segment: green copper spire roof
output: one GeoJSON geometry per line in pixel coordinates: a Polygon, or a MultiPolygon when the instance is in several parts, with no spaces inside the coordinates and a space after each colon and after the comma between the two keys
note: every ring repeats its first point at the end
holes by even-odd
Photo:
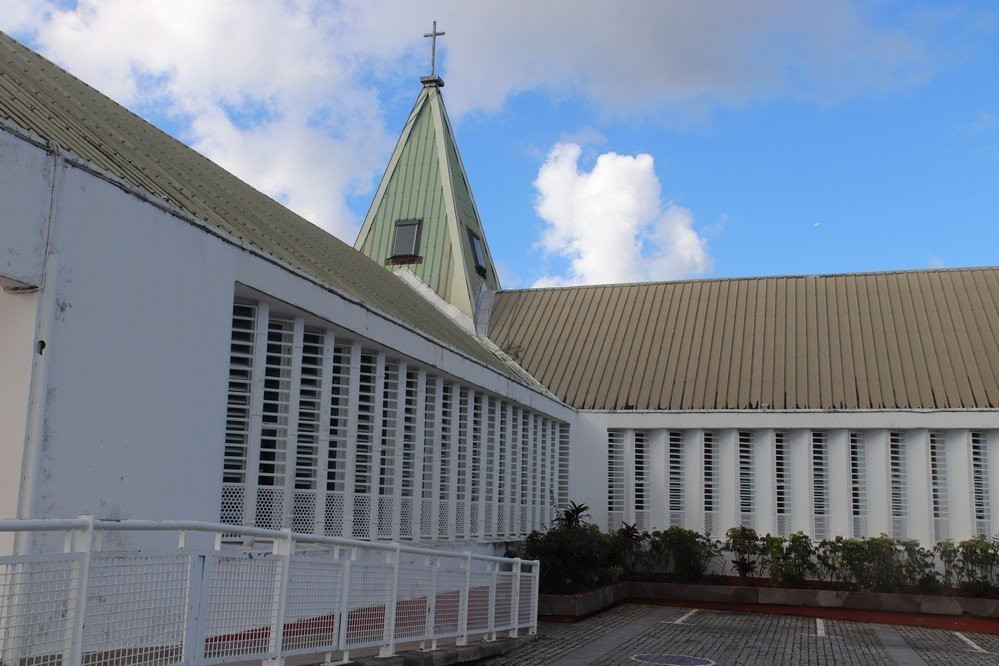
{"type": "Polygon", "coordinates": [[[390,270],[406,267],[440,297],[474,319],[481,294],[487,290],[496,291],[500,286],[479,216],[446,112],[440,90],[444,83],[438,76],[421,78],[424,85],[401,135],[356,241],[355,248],[390,270]],[[409,243],[397,242],[396,233],[400,222],[412,234],[414,222],[418,222],[415,252],[409,243]],[[399,252],[404,244],[407,251],[399,252]]]}

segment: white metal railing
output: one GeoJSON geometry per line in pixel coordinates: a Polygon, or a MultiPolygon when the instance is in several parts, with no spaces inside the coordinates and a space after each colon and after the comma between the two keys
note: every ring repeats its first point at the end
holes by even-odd
{"type": "Polygon", "coordinates": [[[536,632],[539,562],[428,549],[412,546],[192,521],[97,520],[83,516],[72,520],[0,520],[0,534],[46,533],[62,537],[62,552],[0,556],[0,664],[20,666],[183,663],[216,664],[239,661],[278,660],[297,655],[321,655],[324,660],[346,662],[353,650],[391,656],[400,648],[436,649],[439,643],[466,644],[470,639],[493,640],[501,633],[536,632]],[[152,536],[142,541],[170,546],[137,549],[104,549],[102,544],[123,543],[122,532],[172,533],[177,540],[152,536]],[[194,533],[206,533],[203,547],[192,547],[194,533]],[[224,543],[237,538],[242,545],[224,543]]]}

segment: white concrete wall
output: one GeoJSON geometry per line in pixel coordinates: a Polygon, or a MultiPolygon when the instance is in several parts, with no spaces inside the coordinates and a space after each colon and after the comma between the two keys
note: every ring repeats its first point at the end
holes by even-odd
{"type": "MultiPolygon", "coordinates": [[[[0,517],[16,516],[22,469],[22,458],[27,420],[32,363],[34,358],[35,320],[38,293],[20,294],[9,294],[0,289],[0,385],[0,517]]],[[[13,542],[8,535],[0,533],[0,553],[8,552],[13,542]]]]}
{"type": "Polygon", "coordinates": [[[0,494],[0,514],[13,518],[19,495],[21,517],[73,517],[86,512],[101,518],[218,520],[232,302],[237,283],[276,298],[454,377],[561,420],[569,420],[574,412],[565,406],[504,376],[402,324],[230,239],[207,233],[200,223],[69,156],[59,168],[55,189],[51,185],[55,159],[42,148],[0,129],[0,275],[25,284],[41,285],[46,234],[49,238],[48,273],[43,289],[33,295],[0,295],[3,343],[0,395],[11,397],[3,406],[0,447],[2,482],[18,473],[22,448],[38,453],[26,483],[6,483],[0,494]],[[34,302],[38,301],[38,321],[52,320],[46,338],[43,418],[37,432],[25,435],[26,399],[35,334],[34,302]],[[53,191],[55,216],[48,223],[53,191]]]}
{"type": "Polygon", "coordinates": [[[36,286],[41,282],[45,241],[54,163],[53,158],[44,151],[8,133],[0,131],[0,231],[0,286],[14,282],[36,286]]]}
{"type": "MultiPolygon", "coordinates": [[[[755,483],[755,528],[761,533],[775,532],[774,457],[774,431],[783,430],[789,444],[791,471],[790,485],[791,529],[814,534],[812,446],[811,431],[820,430],[826,434],[828,461],[829,535],[851,535],[849,431],[861,432],[866,448],[867,535],[891,534],[891,509],[889,483],[888,432],[897,430],[903,434],[907,480],[907,535],[928,544],[933,539],[933,518],[929,487],[928,432],[939,431],[945,438],[950,537],[961,540],[973,535],[970,456],[970,430],[982,431],[990,447],[999,440],[999,410],[933,412],[728,412],[672,413],[580,412],[573,438],[573,470],[569,497],[589,503],[595,524],[606,525],[606,429],[646,430],[651,442],[663,439],[667,430],[682,430],[685,449],[685,527],[704,531],[703,495],[703,431],[715,431],[718,443],[718,535],[738,523],[738,462],[737,429],[753,432],[755,483]]],[[[663,529],[667,524],[664,470],[653,470],[651,526],[663,529]]],[[[999,467],[989,450],[989,469],[992,505],[999,496],[999,467]]],[[[649,458],[651,466],[666,465],[661,453],[649,458]]],[[[999,515],[994,507],[991,516],[999,515]]]]}

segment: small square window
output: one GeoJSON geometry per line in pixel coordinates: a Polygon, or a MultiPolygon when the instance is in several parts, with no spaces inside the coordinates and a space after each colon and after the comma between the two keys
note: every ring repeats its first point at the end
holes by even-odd
{"type": "Polygon", "coordinates": [[[409,219],[405,220],[397,220],[395,224],[395,234],[392,249],[392,258],[412,258],[418,256],[421,227],[422,227],[422,220],[414,219],[409,219]]]}
{"type": "Polygon", "coordinates": [[[480,276],[484,277],[486,276],[485,253],[481,239],[474,232],[469,231],[470,240],[476,271],[480,276]]]}

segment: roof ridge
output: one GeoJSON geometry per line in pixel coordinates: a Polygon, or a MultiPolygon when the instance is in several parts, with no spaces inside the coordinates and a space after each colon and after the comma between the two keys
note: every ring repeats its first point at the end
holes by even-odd
{"type": "Polygon", "coordinates": [[[502,289],[495,293],[514,293],[552,291],[580,289],[595,289],[621,287],[634,287],[655,285],[720,282],[750,281],[772,279],[797,279],[818,278],[861,277],[883,275],[938,273],[953,273],[957,272],[999,270],[999,265],[984,265],[941,268],[920,268],[809,274],[797,274],[687,278],[672,280],[647,281],[537,287],[530,287],[515,289],[502,289]]]}

